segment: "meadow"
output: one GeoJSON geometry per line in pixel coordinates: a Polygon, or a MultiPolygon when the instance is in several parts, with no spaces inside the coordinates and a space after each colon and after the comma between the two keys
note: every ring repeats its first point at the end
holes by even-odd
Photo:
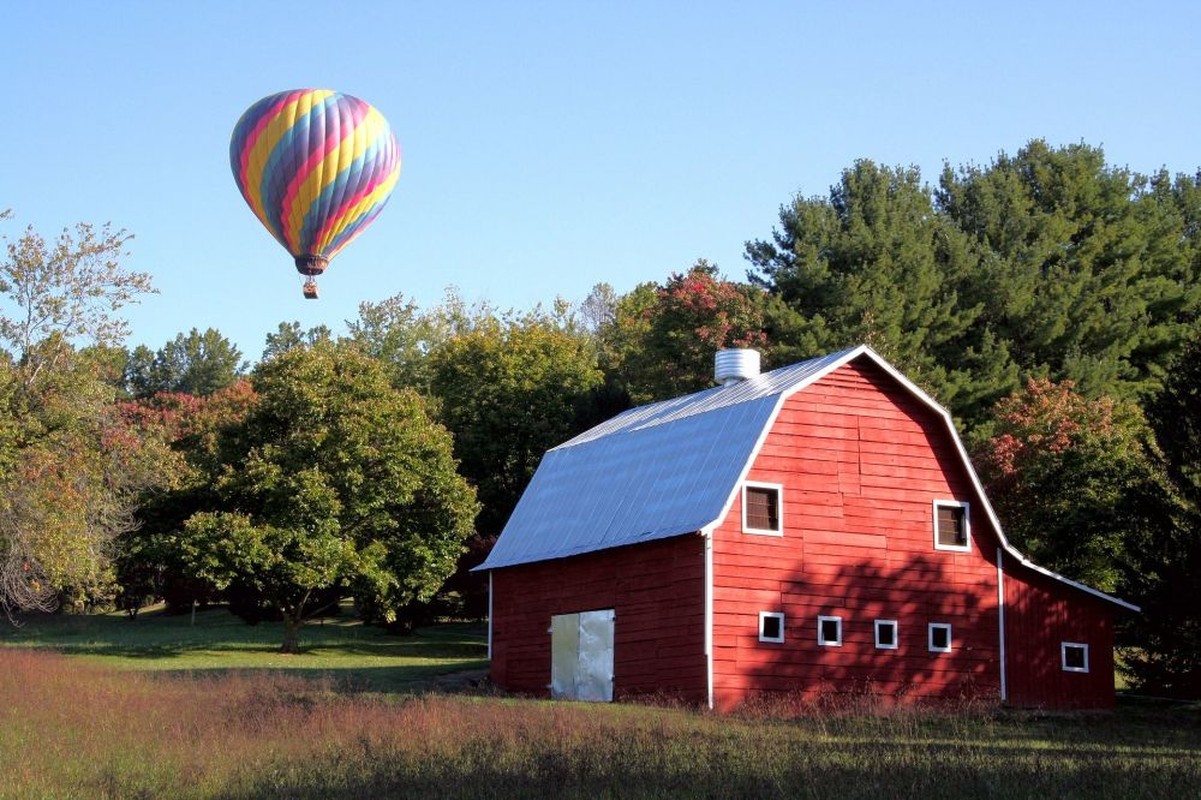
{"type": "Polygon", "coordinates": [[[485,656],[479,627],[444,626],[393,639],[346,619],[305,626],[302,656],[278,657],[272,625],[245,626],[220,609],[201,613],[194,627],[186,617],[149,617],[130,622],[115,616],[41,618],[18,630],[0,627],[0,798],[77,798],[662,797],[1164,798],[1201,796],[1201,710],[1126,701],[1112,714],[1043,715],[973,707],[949,711],[881,710],[835,702],[798,711],[785,703],[728,716],[669,706],[622,704],[601,706],[500,697],[475,684],[485,656]]]}

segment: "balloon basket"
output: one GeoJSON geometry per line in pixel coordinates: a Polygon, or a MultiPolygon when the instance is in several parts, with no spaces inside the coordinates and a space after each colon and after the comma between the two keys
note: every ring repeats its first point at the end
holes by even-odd
{"type": "Polygon", "coordinates": [[[318,299],[318,290],[317,283],[312,280],[308,280],[303,285],[302,289],[304,297],[307,299],[313,300],[318,299]]]}

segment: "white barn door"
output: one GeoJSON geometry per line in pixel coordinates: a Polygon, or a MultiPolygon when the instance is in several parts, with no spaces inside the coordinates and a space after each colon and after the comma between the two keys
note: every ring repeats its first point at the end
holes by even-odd
{"type": "Polygon", "coordinates": [[[612,609],[551,616],[551,693],[553,698],[608,702],[613,700],[613,665],[615,613],[612,609]]]}

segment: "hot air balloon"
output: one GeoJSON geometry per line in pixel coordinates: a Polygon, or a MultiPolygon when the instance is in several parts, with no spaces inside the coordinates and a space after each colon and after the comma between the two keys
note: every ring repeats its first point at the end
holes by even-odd
{"type": "Polygon", "coordinates": [[[399,176],[401,161],[400,148],[387,121],[374,107],[355,97],[328,90],[304,89],[279,92],[255,102],[240,118],[231,136],[230,157],[234,178],[246,202],[265,227],[294,258],[297,270],[305,276],[304,297],[317,298],[316,277],[328,266],[330,260],[372,222],[382,210],[399,176]]]}

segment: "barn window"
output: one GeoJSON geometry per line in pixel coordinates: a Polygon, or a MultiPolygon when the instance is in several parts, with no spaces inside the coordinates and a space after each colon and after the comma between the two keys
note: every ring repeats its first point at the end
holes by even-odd
{"type": "Polygon", "coordinates": [[[1061,642],[1061,662],[1063,671],[1082,672],[1089,673],[1089,644],[1070,642],[1061,642]]]}
{"type": "Polygon", "coordinates": [[[875,621],[875,646],[879,649],[898,649],[898,622],[895,620],[889,620],[879,619],[875,621]]]}
{"type": "Polygon", "coordinates": [[[930,623],[928,626],[928,648],[930,652],[951,652],[952,648],[952,625],[945,623],[930,623]]]}
{"type": "Polygon", "coordinates": [[[824,646],[842,646],[842,621],[840,617],[832,616],[818,616],[818,644],[824,646]]]}
{"type": "Polygon", "coordinates": [[[743,488],[743,532],[748,533],[782,536],[782,486],[774,484],[746,483],[743,488]]]}
{"type": "Polygon", "coordinates": [[[780,643],[784,641],[784,614],[779,612],[759,612],[759,641],[780,643]]]}
{"type": "Polygon", "coordinates": [[[970,519],[968,503],[944,500],[935,500],[933,504],[934,516],[934,543],[937,550],[968,551],[970,547],[970,519]]]}

